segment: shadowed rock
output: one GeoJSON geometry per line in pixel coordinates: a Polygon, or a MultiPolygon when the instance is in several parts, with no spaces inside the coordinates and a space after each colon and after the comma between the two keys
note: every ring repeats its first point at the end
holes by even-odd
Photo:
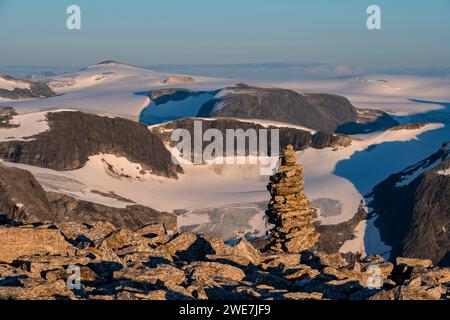
{"type": "Polygon", "coordinates": [[[91,156],[101,154],[112,154],[119,157],[125,157],[131,162],[141,164],[143,168],[153,174],[173,178],[183,171],[180,166],[173,164],[170,153],[164,146],[160,138],[151,133],[146,126],[133,121],[120,118],[112,118],[77,112],[58,112],[56,113],[48,113],[47,117],[50,130],[38,134],[28,141],[9,141],[0,143],[0,155],[4,160],[58,170],[74,170],[83,167],[91,156]]]}

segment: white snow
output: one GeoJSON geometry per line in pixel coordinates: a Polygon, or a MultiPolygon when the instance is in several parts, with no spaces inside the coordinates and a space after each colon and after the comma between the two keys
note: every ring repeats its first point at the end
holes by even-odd
{"type": "Polygon", "coordinates": [[[408,76],[388,75],[375,75],[365,77],[365,79],[355,78],[328,80],[281,81],[272,84],[280,87],[297,91],[301,93],[309,93],[313,92],[330,93],[343,95],[349,99],[353,105],[360,108],[379,109],[399,115],[416,114],[425,111],[442,109],[442,106],[435,104],[418,103],[410,100],[411,99],[446,102],[450,101],[450,77],[444,77],[408,76]],[[384,80],[388,82],[380,82],[377,80],[384,80]]]}
{"type": "MultiPolygon", "coordinates": [[[[260,167],[256,165],[210,165],[197,166],[187,163],[182,164],[185,171],[177,180],[157,177],[126,159],[111,155],[98,155],[90,158],[86,166],[78,170],[62,172],[18,164],[4,163],[31,171],[45,189],[69,194],[81,199],[115,207],[126,207],[129,203],[95,194],[91,191],[112,192],[143,205],[163,211],[172,211],[176,209],[211,208],[237,203],[248,203],[268,201],[267,177],[260,174],[260,167]],[[107,168],[112,166],[114,174],[107,168]]],[[[440,124],[431,124],[419,129],[391,131],[356,136],[351,146],[334,150],[330,148],[321,150],[309,149],[296,155],[305,168],[305,191],[310,200],[326,198],[338,201],[342,206],[342,215],[319,218],[323,224],[335,224],[349,220],[356,212],[363,197],[377,184],[393,173],[398,172],[435,152],[450,135],[450,128],[440,124]]],[[[141,112],[150,102],[145,92],[167,87],[162,81],[172,75],[116,63],[109,63],[89,67],[79,72],[45,79],[59,95],[52,98],[28,101],[16,101],[8,103],[20,113],[13,121],[21,124],[20,128],[0,129],[0,141],[22,140],[49,129],[44,115],[51,109],[70,109],[105,115],[120,116],[137,120],[141,112]]],[[[376,75],[371,77],[330,80],[313,80],[265,83],[252,82],[248,85],[271,85],[282,88],[291,89],[303,94],[314,92],[332,93],[346,96],[356,107],[381,109],[398,116],[413,115],[445,108],[438,101],[450,102],[450,78],[376,75]],[[435,104],[413,102],[409,99],[435,101],[435,104]]],[[[373,218],[366,222],[361,222],[355,230],[355,239],[345,242],[341,251],[364,251],[368,254],[389,252],[391,248],[382,243],[373,218]]],[[[196,83],[182,83],[170,87],[206,91],[236,85],[236,80],[200,77],[193,77],[196,83]]],[[[200,102],[188,100],[191,104],[183,104],[183,110],[175,102],[155,107],[156,115],[164,117],[176,113],[181,117],[195,115],[200,102]]],[[[186,226],[209,223],[205,217],[185,215],[179,217],[179,223],[186,226]]],[[[251,227],[259,231],[264,226],[264,212],[252,218],[251,227]]],[[[240,120],[257,123],[265,127],[272,126],[283,127],[287,125],[258,119],[240,120]]],[[[423,120],[429,122],[444,121],[441,114],[433,115],[423,114],[423,120]]],[[[7,83],[0,77],[0,88],[17,88],[19,84],[7,83]]],[[[216,98],[236,93],[233,89],[220,91],[216,98]]],[[[288,125],[298,129],[314,131],[303,127],[288,125]]],[[[448,175],[448,169],[439,173],[448,175]]]]}
{"type": "MultiPolygon", "coordinates": [[[[44,79],[59,96],[44,99],[25,101],[14,101],[9,104],[20,113],[43,110],[65,108],[75,109],[81,111],[98,114],[120,116],[138,121],[141,112],[150,102],[145,92],[168,87],[160,82],[172,75],[153,71],[118,63],[110,63],[90,66],[78,72],[44,79]]],[[[171,88],[184,88],[192,90],[215,90],[222,87],[235,84],[234,80],[193,76],[195,83],[184,83],[171,85],[171,88]]]]}
{"type": "Polygon", "coordinates": [[[442,162],[440,161],[436,161],[435,163],[431,165],[429,164],[425,164],[421,166],[411,173],[407,175],[402,175],[402,180],[396,183],[396,188],[407,186],[422,174],[427,171],[436,167],[442,162]]]}
{"type": "MultiPolygon", "coordinates": [[[[15,115],[9,124],[15,125],[19,125],[18,127],[6,128],[0,128],[0,141],[29,141],[34,139],[30,137],[49,130],[47,118],[48,111],[38,112],[15,115]]],[[[69,112],[74,110],[64,109],[57,109],[50,112],[62,112],[64,111],[69,112]]]]}
{"type": "Polygon", "coordinates": [[[157,105],[156,103],[152,102],[143,111],[141,116],[145,121],[147,123],[151,122],[156,123],[161,123],[171,121],[182,118],[191,117],[196,117],[202,105],[213,97],[214,95],[209,93],[205,93],[199,95],[187,97],[186,99],[179,101],[170,101],[166,103],[157,105]]]}
{"type": "Polygon", "coordinates": [[[46,116],[48,112],[36,112],[38,113],[33,113],[14,116],[12,121],[9,123],[15,125],[20,125],[19,127],[9,128],[0,128],[0,141],[16,140],[21,141],[26,140],[30,140],[29,137],[48,130],[49,128],[47,121],[46,116]]]}
{"type": "Polygon", "coordinates": [[[255,236],[262,236],[266,235],[266,230],[268,229],[268,225],[267,218],[265,212],[266,211],[261,211],[260,213],[255,215],[250,219],[249,224],[251,227],[253,229],[248,232],[251,233],[255,236]]]}
{"type": "Polygon", "coordinates": [[[187,214],[183,214],[178,216],[177,219],[177,223],[178,227],[182,227],[200,225],[206,224],[210,222],[210,217],[206,214],[201,214],[189,213],[187,214]]]}
{"type": "MultiPolygon", "coordinates": [[[[246,123],[251,123],[260,125],[265,128],[273,127],[280,128],[291,128],[309,132],[313,134],[317,132],[316,130],[302,126],[287,123],[283,122],[267,120],[259,119],[246,119],[236,118],[238,121],[246,123]]],[[[218,119],[216,118],[209,118],[212,119],[218,119]]]]}
{"type": "MultiPolygon", "coordinates": [[[[296,129],[309,132],[313,134],[317,132],[316,130],[307,127],[276,121],[267,120],[259,119],[250,119],[236,118],[232,118],[235,120],[240,122],[256,124],[261,126],[264,128],[274,127],[277,128],[289,128],[296,129]]],[[[211,117],[207,118],[199,117],[195,117],[196,120],[203,121],[216,121],[224,118],[219,118],[211,117]]],[[[149,129],[152,129],[160,127],[166,124],[169,124],[174,121],[168,121],[167,123],[157,124],[148,126],[149,129]]],[[[168,132],[173,130],[165,130],[168,132]]]]}
{"type": "Polygon", "coordinates": [[[434,131],[443,135],[448,134],[448,130],[442,134],[439,130],[445,127],[441,124],[430,124],[419,129],[409,130],[397,130],[358,136],[360,140],[352,142],[351,146],[344,148],[340,148],[336,151],[330,148],[320,150],[310,148],[302,152],[297,152],[297,159],[305,168],[305,193],[311,199],[329,198],[340,202],[343,206],[342,215],[319,218],[323,224],[337,224],[351,219],[358,209],[363,196],[369,192],[378,183],[390,175],[403,169],[416,159],[420,160],[430,155],[427,149],[418,153],[417,149],[411,150],[402,150],[403,144],[399,144],[398,148],[385,150],[377,148],[370,152],[368,161],[362,160],[349,166],[353,172],[360,180],[361,185],[355,186],[355,182],[346,177],[339,176],[335,171],[338,163],[346,161],[353,162],[353,158],[356,153],[366,152],[371,147],[388,142],[405,142],[418,139],[421,134],[430,131],[434,131]],[[396,152],[396,154],[391,154],[387,152],[396,152]],[[374,165],[370,169],[370,164],[374,165]]]}
{"type": "Polygon", "coordinates": [[[382,255],[385,259],[389,259],[390,252],[392,248],[384,243],[381,239],[380,234],[378,229],[375,225],[375,222],[378,217],[379,216],[375,215],[370,219],[368,220],[366,225],[364,238],[365,246],[365,251],[367,255],[382,255]]]}
{"type": "Polygon", "coordinates": [[[439,175],[450,176],[450,167],[449,169],[443,170],[441,170],[437,172],[439,175]]]}
{"type": "Polygon", "coordinates": [[[22,89],[30,89],[30,83],[24,81],[13,79],[8,79],[1,76],[0,77],[0,89],[4,89],[10,91],[14,90],[15,88],[22,89]]]}
{"type": "MultiPolygon", "coordinates": [[[[218,165],[200,166],[190,165],[184,166],[185,174],[180,175],[179,179],[170,179],[148,174],[144,179],[129,179],[110,174],[107,165],[101,161],[101,155],[91,157],[85,166],[79,170],[59,172],[54,170],[35,167],[27,165],[4,162],[5,165],[17,167],[30,171],[45,188],[65,193],[70,188],[70,194],[84,200],[98,202],[98,195],[89,194],[92,189],[108,193],[112,191],[125,198],[160,211],[172,211],[176,209],[209,208],[227,204],[251,202],[258,202],[267,200],[267,192],[265,187],[268,178],[260,175],[258,166],[236,166],[218,165]]],[[[122,206],[126,204],[113,199],[102,197],[101,204],[113,206],[122,206]]]]}
{"type": "Polygon", "coordinates": [[[141,164],[135,163],[130,162],[127,158],[123,157],[118,157],[112,154],[101,154],[89,157],[89,161],[93,163],[97,166],[103,165],[106,171],[110,174],[116,177],[126,178],[131,179],[144,179],[150,175],[151,173],[143,168],[141,164]]]}
{"type": "MultiPolygon", "coordinates": [[[[64,192],[70,191],[70,194],[85,200],[113,206],[126,206],[124,202],[90,193],[91,189],[108,193],[112,191],[125,198],[161,211],[172,211],[176,209],[202,208],[219,206],[236,203],[261,202],[269,200],[266,186],[268,177],[261,175],[260,165],[221,165],[217,164],[201,165],[183,164],[184,173],[177,179],[169,179],[155,176],[148,172],[144,172],[139,164],[132,163],[123,157],[104,155],[91,156],[85,167],[72,171],[60,172],[18,164],[4,164],[22,167],[32,172],[44,187],[57,191],[64,192]],[[61,178],[64,182],[55,183],[55,177],[61,178]],[[109,167],[113,168],[115,174],[110,173],[109,167]]],[[[331,198],[342,204],[342,214],[338,216],[320,217],[323,224],[334,224],[350,220],[356,212],[364,194],[372,188],[376,182],[383,180],[386,176],[402,169],[416,160],[399,158],[396,154],[377,153],[377,149],[371,151],[375,165],[384,157],[400,161],[389,163],[390,167],[376,168],[374,177],[369,174],[369,181],[365,189],[357,188],[352,180],[338,175],[334,172],[337,164],[342,161],[348,160],[356,153],[367,150],[370,146],[382,144],[387,141],[408,141],[417,139],[420,134],[427,132],[440,132],[441,124],[431,124],[419,129],[393,131],[368,135],[359,141],[354,141],[350,147],[341,148],[336,151],[330,148],[321,150],[311,149],[298,153],[298,159],[305,168],[305,192],[310,199],[331,198]]],[[[399,148],[395,151],[409,159],[412,151],[399,148]]],[[[354,170],[358,171],[359,164],[355,164],[354,170]]],[[[414,156],[424,158],[424,156],[414,154],[414,156]]],[[[425,147],[424,153],[428,152],[425,147]]]]}
{"type": "Polygon", "coordinates": [[[366,220],[362,220],[357,226],[354,231],[354,239],[346,241],[342,246],[339,251],[342,253],[349,253],[347,252],[356,253],[361,253],[363,257],[364,255],[365,257],[365,242],[364,240],[366,227],[367,223],[366,220]]]}
{"type": "MultiPolygon", "coordinates": [[[[416,165],[411,166],[404,170],[402,176],[401,175],[402,180],[396,183],[396,187],[403,187],[408,185],[412,182],[422,174],[439,166],[442,162],[450,157],[450,153],[447,146],[442,149],[442,151],[446,152],[442,157],[437,159],[433,162],[430,160],[425,160],[416,165]]],[[[447,175],[450,169],[445,170],[441,170],[436,173],[442,175],[447,175]]]]}

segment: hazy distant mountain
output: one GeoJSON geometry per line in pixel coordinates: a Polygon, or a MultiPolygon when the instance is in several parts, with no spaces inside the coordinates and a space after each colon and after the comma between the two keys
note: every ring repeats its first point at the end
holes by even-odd
{"type": "Polygon", "coordinates": [[[25,77],[26,80],[35,81],[39,81],[46,78],[53,77],[58,75],[59,74],[51,71],[41,71],[39,72],[35,72],[30,74],[25,77]]]}
{"type": "Polygon", "coordinates": [[[4,75],[0,77],[0,99],[9,100],[18,100],[29,99],[46,98],[51,97],[57,95],[47,85],[43,83],[25,79],[23,80],[14,78],[9,76],[4,75]]]}

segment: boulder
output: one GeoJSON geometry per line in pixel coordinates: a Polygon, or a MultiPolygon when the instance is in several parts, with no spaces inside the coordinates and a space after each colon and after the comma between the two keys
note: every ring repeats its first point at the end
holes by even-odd
{"type": "Polygon", "coordinates": [[[20,257],[13,261],[12,265],[17,267],[24,271],[39,275],[40,274],[45,271],[59,269],[65,269],[71,266],[78,266],[85,265],[91,262],[91,258],[86,257],[62,256],[54,255],[35,255],[31,256],[24,256],[20,257]]]}
{"type": "Polygon", "coordinates": [[[419,266],[426,268],[430,267],[432,265],[432,261],[428,259],[421,259],[409,258],[397,257],[396,260],[396,264],[399,265],[404,264],[408,266],[414,267],[419,266]]]}
{"type": "Polygon", "coordinates": [[[190,264],[183,267],[183,271],[190,275],[191,279],[200,279],[204,277],[208,277],[214,280],[219,279],[226,279],[236,281],[241,281],[245,276],[244,272],[240,269],[236,267],[230,265],[214,262],[194,262],[190,264]]]}
{"type": "Polygon", "coordinates": [[[142,267],[132,268],[126,268],[122,270],[114,272],[113,278],[116,280],[127,280],[145,284],[150,284],[155,285],[159,281],[163,283],[171,281],[177,284],[180,284],[185,281],[186,278],[184,272],[172,266],[168,265],[159,265],[155,268],[142,267]]]}
{"type": "Polygon", "coordinates": [[[75,248],[65,240],[63,236],[59,230],[51,229],[36,229],[28,227],[26,228],[0,228],[0,240],[2,244],[2,247],[0,251],[0,262],[12,263],[13,261],[22,256],[40,254],[63,255],[74,255],[75,252],[75,248]]]}
{"type": "Polygon", "coordinates": [[[77,298],[76,297],[73,292],[68,289],[66,282],[61,280],[57,281],[43,281],[36,283],[32,286],[28,287],[0,287],[0,300],[52,300],[57,298],[60,299],[69,299],[73,300],[77,298]]]}

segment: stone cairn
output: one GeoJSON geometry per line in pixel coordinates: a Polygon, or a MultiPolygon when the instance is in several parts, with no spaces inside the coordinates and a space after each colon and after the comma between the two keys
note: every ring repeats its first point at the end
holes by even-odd
{"type": "Polygon", "coordinates": [[[277,173],[271,177],[267,187],[271,195],[271,199],[266,214],[268,218],[268,222],[274,225],[274,228],[267,233],[273,238],[269,249],[279,252],[297,253],[308,250],[312,250],[316,245],[320,236],[313,224],[315,208],[305,195],[304,190],[303,167],[296,164],[296,155],[293,146],[289,145],[279,160],[277,173]]]}

